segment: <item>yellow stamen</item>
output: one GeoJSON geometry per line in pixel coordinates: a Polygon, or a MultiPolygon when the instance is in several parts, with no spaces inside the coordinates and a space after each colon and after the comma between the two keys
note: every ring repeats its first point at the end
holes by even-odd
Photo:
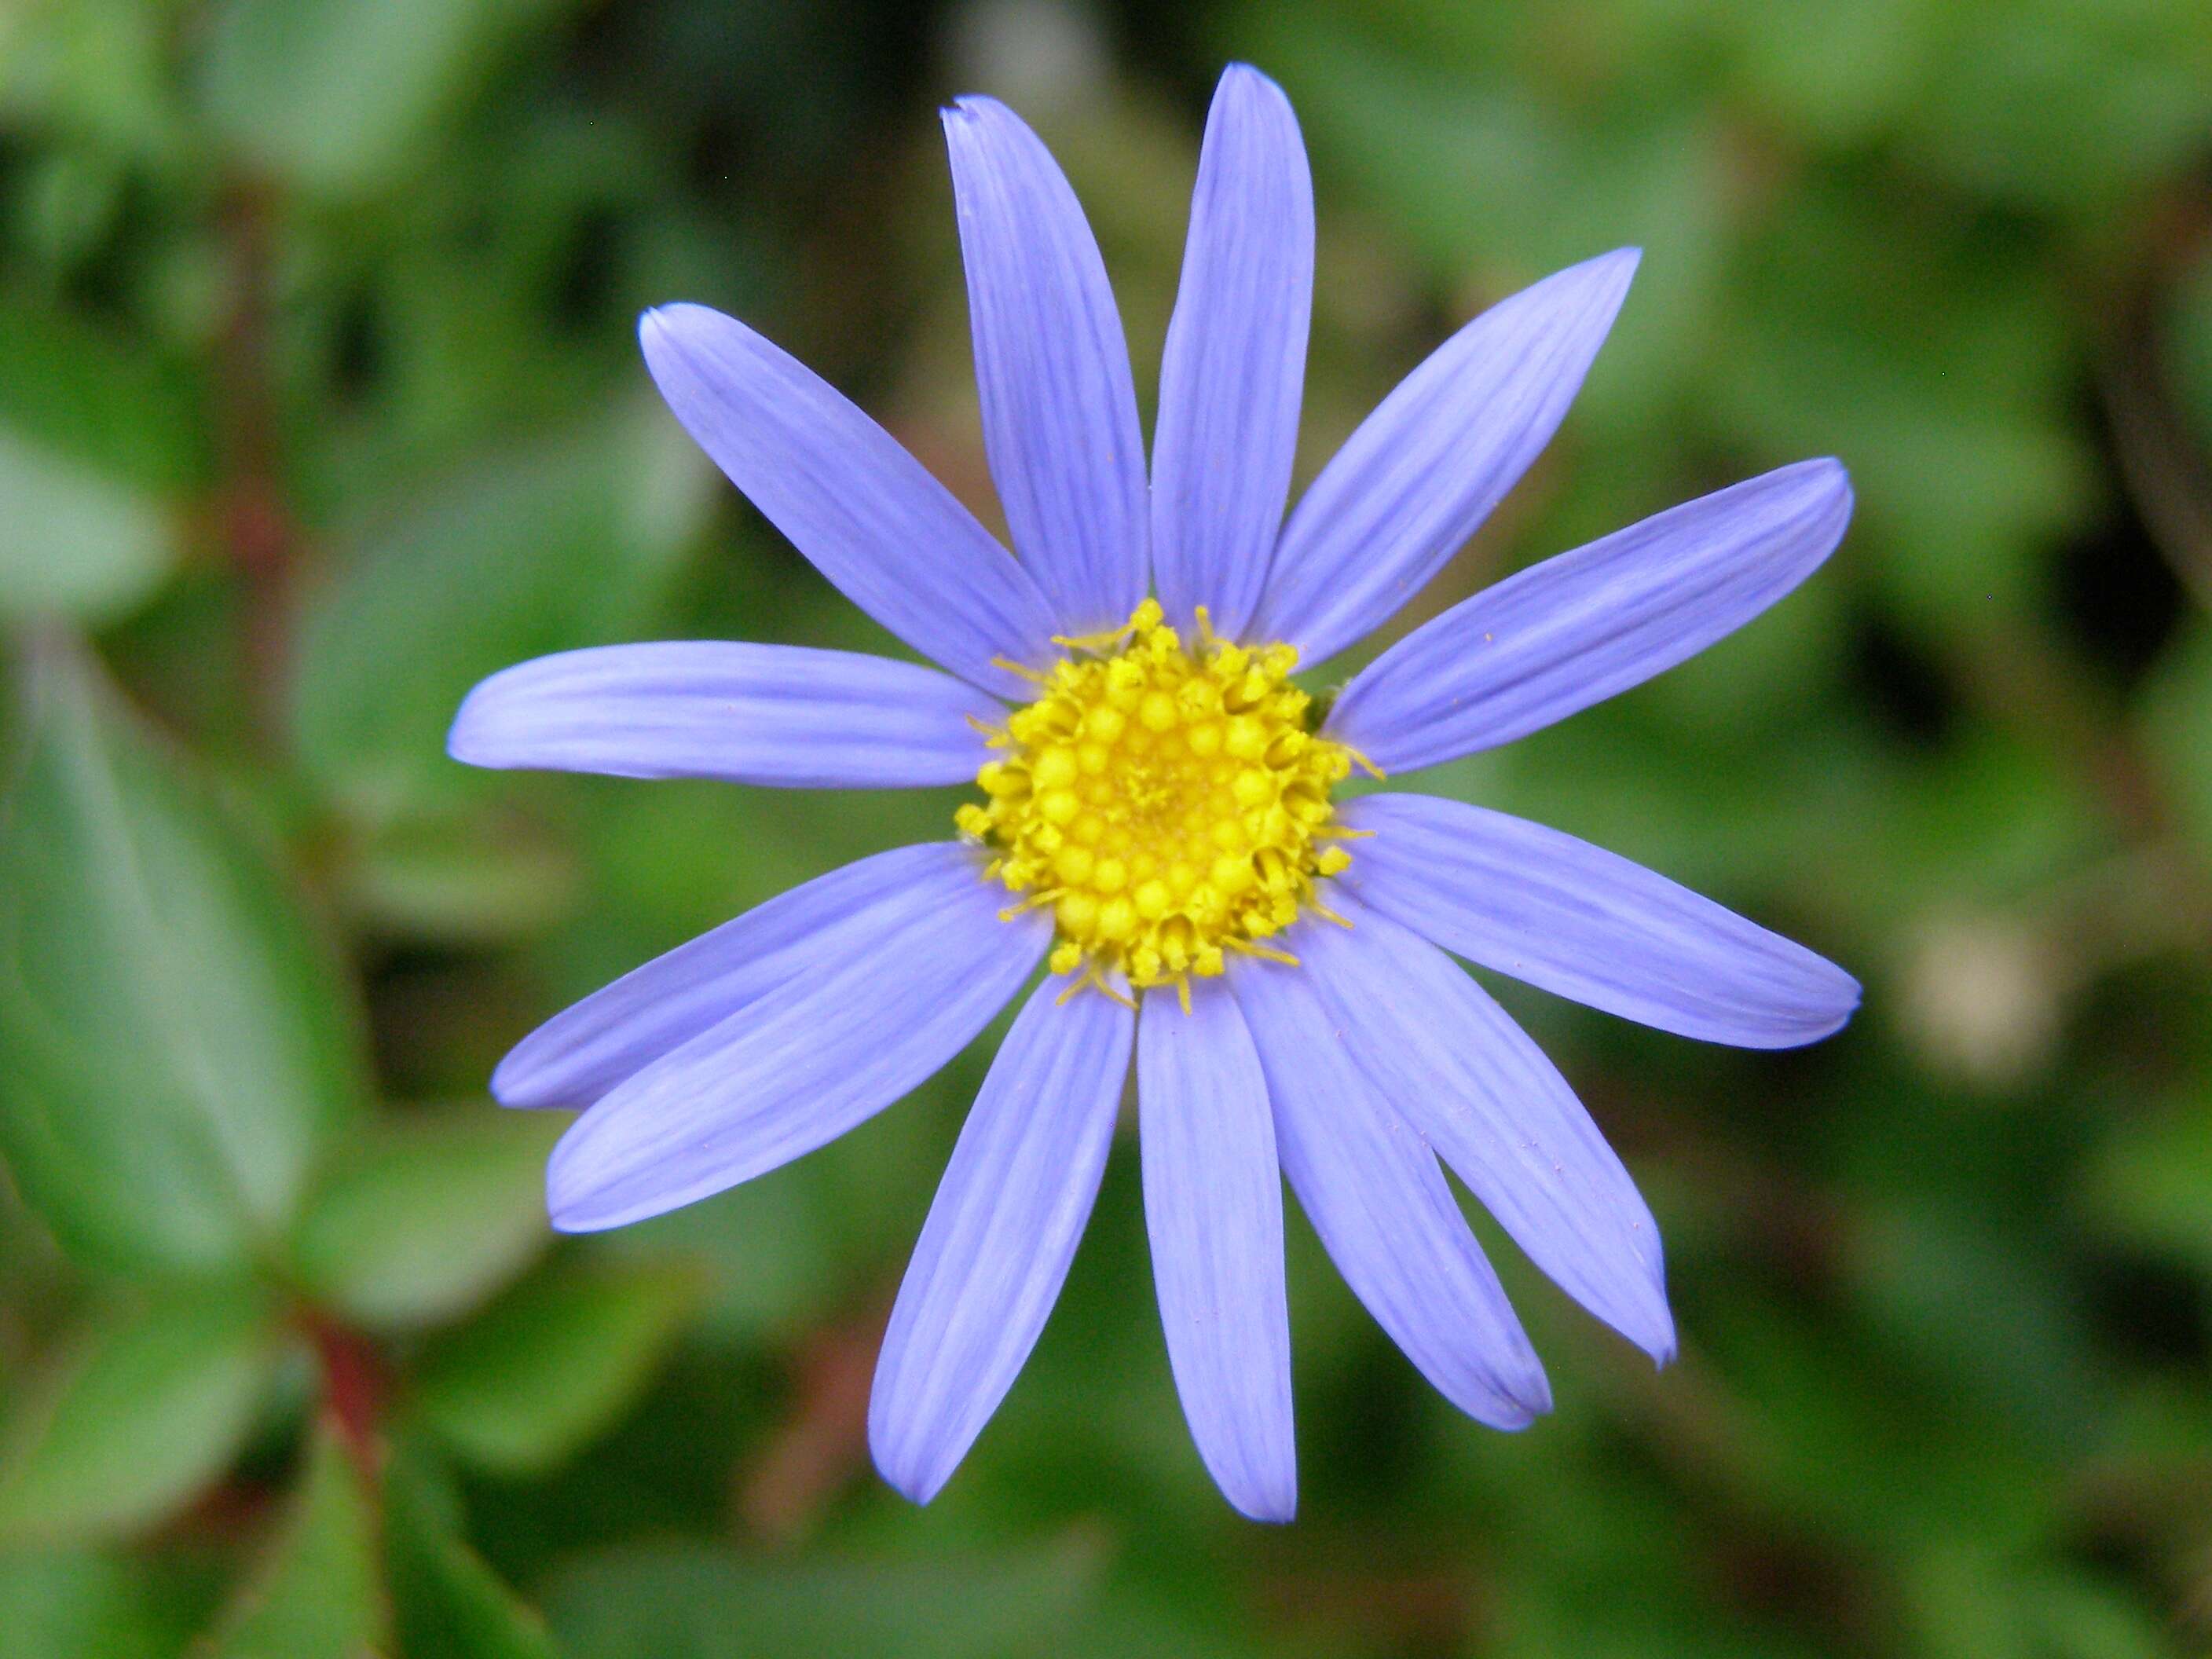
{"type": "Polygon", "coordinates": [[[1094,988],[1110,999],[1134,1012],[1139,1009],[1135,1000],[1106,979],[1096,961],[1085,966],[1080,977],[1073,980],[1055,1000],[1054,1006],[1064,1006],[1084,989],[1094,988]]]}
{"type": "Polygon", "coordinates": [[[1346,746],[1340,745],[1353,764],[1376,781],[1384,781],[1387,775],[1370,760],[1359,751],[1346,746]]]}
{"type": "Polygon", "coordinates": [[[1331,791],[1365,759],[1306,728],[1310,699],[1289,680],[1297,653],[1285,644],[1244,647],[1216,636],[1204,611],[1196,613],[1199,647],[1192,651],[1150,599],[1118,629],[1056,641],[1070,653],[1043,672],[1001,664],[1042,688],[1037,700],[1011,713],[976,780],[985,799],[959,808],[957,826],[993,854],[986,876],[1023,898],[1003,915],[1050,906],[1058,937],[1048,963],[1053,972],[1125,1001],[1120,981],[1137,990],[1172,986],[1188,1010],[1190,978],[1219,975],[1228,951],[1296,965],[1296,957],[1261,941],[1279,934],[1306,910],[1340,922],[1316,897],[1316,884],[1351,863],[1342,842],[1360,834],[1335,822],[1331,791]]]}
{"type": "Polygon", "coordinates": [[[1052,642],[1071,651],[1081,651],[1094,654],[1102,654],[1110,647],[1145,630],[1159,626],[1164,613],[1155,599],[1148,599],[1142,602],[1128,621],[1117,629],[1103,634],[1084,636],[1053,636],[1052,642]]]}
{"type": "Polygon", "coordinates": [[[1002,656],[994,656],[990,660],[990,665],[1040,686],[1050,686],[1051,676],[1002,656]]]}

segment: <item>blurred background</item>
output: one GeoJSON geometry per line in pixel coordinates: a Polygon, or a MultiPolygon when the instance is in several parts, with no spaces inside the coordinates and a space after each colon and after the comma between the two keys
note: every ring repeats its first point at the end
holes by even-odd
{"type": "Polygon", "coordinates": [[[0,921],[0,1628],[10,1659],[222,1655],[708,1659],[759,1655],[1910,1655],[2127,1659],[2212,1651],[2212,27],[2199,0],[0,0],[0,599],[9,672],[0,921]],[[881,1322],[994,1034],[915,1098],[790,1170],[617,1236],[550,1237],[539,1182],[555,1123],[496,1110],[483,1085],[503,1049],[573,998],[744,908],[860,853],[947,831],[957,791],[836,799],[703,786],[469,773],[442,756],[445,722],[477,678],[544,650],[672,635],[884,643],[696,454],[654,398],[633,343],[641,307],[684,297],[739,313],[862,402],[992,522],[937,105],[967,90],[1012,101],[1056,149],[1104,246],[1149,410],[1207,95],[1229,58],[1257,63],[1291,92],[1313,152],[1321,243],[1301,477],[1457,321],[1556,266],[1637,242],[1643,271],[1578,406],[1540,464],[1406,622],[1530,561],[1759,469],[1834,453],[1859,489],[1853,532],[1819,579],[1743,633],[1643,690],[1425,783],[1558,824],[1682,879],[1851,967],[1869,998],[1844,1035],[1789,1055],[1704,1048],[1501,984],[1623,1152],[1666,1231],[1683,1358],[1657,1375],[1481,1227],[1553,1377],[1557,1412],[1518,1437],[1459,1419],[1388,1346],[1294,1216],[1289,1241],[1304,1516],[1282,1530],[1239,1521],[1208,1484],[1177,1412],[1152,1304],[1133,1139],[1121,1146],[1062,1303],[1028,1370],[944,1497],[917,1511],[873,1478],[863,1413],[881,1322]]]}

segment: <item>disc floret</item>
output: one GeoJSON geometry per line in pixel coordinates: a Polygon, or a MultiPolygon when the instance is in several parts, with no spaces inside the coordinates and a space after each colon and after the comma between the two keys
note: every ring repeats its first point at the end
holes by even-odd
{"type": "Polygon", "coordinates": [[[1290,681],[1297,652],[1285,643],[1249,647],[1213,637],[1201,611],[1194,652],[1148,599],[1122,627],[1106,635],[1055,641],[1069,653],[1044,674],[1024,671],[1041,693],[990,737],[1000,753],[976,775],[986,801],[958,809],[957,827],[992,850],[986,874],[1023,898],[1014,911],[1050,905],[1059,934],[1048,966],[1104,987],[1109,969],[1137,990],[1221,974],[1228,952],[1285,955],[1265,943],[1316,902],[1315,882],[1350,865],[1330,797],[1358,757],[1310,729],[1310,697],[1290,681]]]}

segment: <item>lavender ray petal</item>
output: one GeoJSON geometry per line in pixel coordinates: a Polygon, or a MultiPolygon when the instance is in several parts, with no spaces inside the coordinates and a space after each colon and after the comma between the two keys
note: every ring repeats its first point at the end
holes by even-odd
{"type": "Polygon", "coordinates": [[[1450,958],[1414,933],[1339,893],[1351,930],[1313,928],[1300,953],[1357,1066],[1458,1175],[1534,1263],[1579,1303],[1663,1364],[1676,1348],[1657,1227],[1628,1174],[1556,1068],[1502,1009],[1450,958]]]}
{"type": "Polygon", "coordinates": [[[993,661],[1000,657],[1036,667],[1050,659],[1051,609],[1034,580],[956,499],[880,426],[810,370],[740,322],[701,306],[678,303],[646,312],[639,332],[649,370],[678,420],[753,504],[854,604],[918,651],[980,688],[1025,700],[1026,684],[993,661]]]}
{"type": "Polygon", "coordinates": [[[1252,634],[1296,645],[1307,668],[1325,661],[1386,620],[1442,568],[1527,470],[1562,421],[1624,298],[1639,254],[1626,248],[1559,272],[1493,307],[1465,325],[1401,383],[1354,433],[1299,501],[1282,533],[1252,634]]]}
{"type": "Polygon", "coordinates": [[[959,843],[937,842],[895,848],[855,861],[782,894],[634,969],[558,1014],[517,1044],[495,1070],[490,1087],[502,1104],[529,1108],[578,1108],[590,1104],[641,1070],[714,1027],[780,986],[817,978],[889,947],[943,908],[960,906],[981,884],[974,852],[959,843]]]}
{"type": "MultiPolygon", "coordinates": [[[[1267,1082],[1282,1166],[1322,1241],[1355,1293],[1425,1376],[1459,1408],[1492,1427],[1519,1429],[1550,1407],[1543,1369],[1425,1142],[1361,1071],[1334,1014],[1322,1004],[1313,976],[1304,968],[1243,957],[1232,964],[1231,983],[1258,1050],[1267,1082]]],[[[1290,929],[1280,943],[1300,955],[1318,922],[1290,929]]]]}
{"type": "Polygon", "coordinates": [[[964,682],[927,667],[860,653],[782,646],[715,641],[672,641],[581,649],[536,659],[499,672],[477,686],[461,705],[447,741],[453,758],[482,767],[548,769],[639,778],[696,777],[798,787],[882,787],[951,784],[969,780],[989,756],[980,726],[1003,722],[1005,707],[964,682]]]}
{"type": "Polygon", "coordinates": [[[1339,882],[1369,906],[1457,955],[1592,1006],[1685,1036],[1769,1049],[1802,1045],[1831,1035],[1848,1020],[1861,998],[1858,982],[1825,958],[1635,863],[1553,829],[1471,805],[1419,794],[1391,793],[1351,802],[1340,814],[1346,827],[1369,832],[1339,882]]]}
{"type": "Polygon", "coordinates": [[[1042,143],[1009,108],[988,98],[965,98],[944,112],[967,281],[986,452],[1018,554],[1050,599],[1059,632],[1092,635],[1120,626],[1144,597],[1146,586],[1146,488],[1142,444],[1127,345],[1102,258],[1077,198],[1042,143]]]}
{"type": "Polygon", "coordinates": [[[1256,70],[1238,64],[1224,71],[1215,94],[1202,147],[1181,282],[1166,340],[1153,450],[1151,538],[1154,580],[1170,621],[1188,632],[1201,604],[1218,635],[1242,638],[1260,599],[1287,498],[1297,434],[1313,283],[1314,216],[1310,176],[1295,115],[1279,88],[1256,70]]]}
{"type": "Polygon", "coordinates": [[[1387,770],[1413,770],[1514,740],[1643,682],[1699,652],[1762,612],[1806,579],[1839,543],[1851,513],[1852,494],[1841,464],[1825,459],[1788,466],[1664,512],[1613,535],[1524,570],[1443,612],[1392,647],[1350,684],[1330,715],[1328,731],[1387,770]]]}
{"type": "Polygon", "coordinates": [[[994,1411],[1029,1355],[1056,1299],[1099,1188],[1128,1060],[1135,1016],[1118,1001],[1087,990],[1062,1003],[1067,981],[1048,976],[1018,1015],[962,1131],[896,1301],[877,1367],[869,1412],[869,1443],[884,1478],[916,1503],[927,1503],[944,1485],[994,1411]]]}
{"type": "Polygon", "coordinates": [[[896,930],[847,936],[836,951],[819,946],[808,963],[729,1016],[632,1075],[583,1114],[557,1144],[548,1167],[549,1205],[555,1225],[568,1232],[608,1229],[672,1210],[769,1170],[837,1137],[917,1086],[973,1038],[1017,991],[1050,942],[1049,915],[1037,911],[1000,921],[1001,893],[986,885],[971,863],[969,882],[936,903],[910,911],[896,930]]]}
{"type": "Polygon", "coordinates": [[[1288,1522],[1295,1516],[1297,1483],[1281,1199],[1273,1128],[1259,1056],[1232,994],[1218,979],[1193,981],[1187,1015],[1170,992],[1148,992],[1139,1019],[1138,1070],[1145,1207],[1158,1300],[1173,1375],[1195,1443],[1218,1485],[1235,1508],[1256,1521],[1288,1522]]]}

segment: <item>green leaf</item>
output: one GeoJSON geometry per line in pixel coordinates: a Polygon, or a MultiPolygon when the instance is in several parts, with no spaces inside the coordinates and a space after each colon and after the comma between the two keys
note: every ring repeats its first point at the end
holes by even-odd
{"type": "Polygon", "coordinates": [[[482,781],[446,757],[444,738],[463,696],[481,678],[526,657],[619,637],[644,621],[708,505],[706,465],[664,412],[639,406],[529,448],[485,459],[345,538],[341,574],[318,595],[303,623],[293,700],[295,734],[303,761],[369,827],[380,827],[482,781]]]}
{"type": "Polygon", "coordinates": [[[543,1164],[566,1120],[480,1105],[381,1127],[366,1145],[332,1171],[307,1202],[293,1246],[301,1281],[312,1295],[358,1322],[380,1328],[422,1325],[452,1319],[472,1310],[524,1269],[549,1238],[543,1195],[543,1164]]]}
{"type": "Polygon", "coordinates": [[[229,1611],[212,1650],[217,1659],[357,1659],[382,1649],[389,1618],[378,1566],[376,1522],[372,1495],[336,1434],[326,1428],[318,1433],[311,1447],[294,1514],[256,1577],[229,1611]]]}
{"type": "Polygon", "coordinates": [[[528,820],[479,813],[413,816],[376,829],[344,874],[344,899],[349,910],[380,932],[465,945],[481,945],[538,931],[556,920],[576,892],[579,873],[574,858],[528,820]]]}
{"type": "Polygon", "coordinates": [[[204,484],[210,473],[204,422],[196,383],[137,341],[125,344],[65,313],[0,294],[0,617],[20,619],[58,616],[96,622],[121,615],[152,591],[173,567],[179,550],[178,497],[204,484]]]}
{"type": "Polygon", "coordinates": [[[0,7],[0,110],[15,128],[57,131],[103,151],[143,159],[167,159],[179,146],[179,125],[168,62],[173,16],[161,5],[55,4],[0,7]]]}
{"type": "Polygon", "coordinates": [[[165,1516],[210,1483],[226,1468],[245,1437],[276,1365],[279,1341],[264,1300],[246,1291],[167,1295],[144,1310],[96,1330],[72,1358],[31,1390],[7,1433],[5,1461],[0,1461],[0,1540],[67,1543],[129,1532],[165,1516]]]}
{"type": "Polygon", "coordinates": [[[0,360],[11,367],[0,381],[0,423],[43,447],[76,460],[146,496],[183,496],[207,488],[213,469],[203,368],[168,358],[140,337],[112,336],[66,311],[10,294],[0,295],[0,360]]]}
{"type": "Polygon", "coordinates": [[[534,1473],[557,1464],[607,1428],[645,1389],[700,1293],[698,1277],[689,1269],[640,1264],[556,1270],[527,1282],[473,1324],[441,1339],[422,1358],[415,1405],[420,1419],[459,1454],[484,1468],[512,1474],[534,1473]]]}
{"type": "Polygon", "coordinates": [[[528,25],[560,7],[561,0],[228,0],[213,9],[202,90],[206,110],[217,126],[255,161],[313,191],[342,196],[376,188],[423,161],[421,143],[429,129],[497,66],[507,47],[528,25]]]}
{"type": "Polygon", "coordinates": [[[85,655],[66,644],[43,642],[31,653],[27,750],[0,832],[0,1144],[24,1196],[73,1253],[115,1270],[233,1273],[284,1231],[326,1133],[356,1108],[364,1087],[349,998],[323,945],[250,842],[122,708],[85,655]]]}
{"type": "Polygon", "coordinates": [[[904,1659],[958,1659],[959,1655],[1066,1652],[1059,1644],[1096,1586],[1102,1565],[1096,1548],[1079,1541],[1000,1559],[950,1558],[908,1562],[749,1562],[699,1546],[628,1551],[596,1560],[565,1582],[551,1608],[554,1629],[578,1659],[777,1659],[796,1654],[897,1653],[904,1659]]]}
{"type": "Polygon", "coordinates": [[[155,1589],[141,1567],[86,1552],[0,1557],[0,1631],[6,1631],[10,1659],[82,1659],[89,1654],[102,1659],[171,1659],[179,1644],[164,1617],[155,1589]]]}
{"type": "Polygon", "coordinates": [[[173,562],[175,549],[167,517],[158,503],[128,485],[7,429],[0,428],[0,521],[9,526],[0,544],[0,617],[19,619],[53,616],[94,621],[121,614],[155,586],[173,562]]]}
{"type": "Polygon", "coordinates": [[[2084,1200],[2091,1218],[2106,1235],[2212,1274],[2212,1115],[2198,1099],[2167,1114],[2124,1124],[2105,1143],[2087,1173],[2084,1200]]]}
{"type": "Polygon", "coordinates": [[[410,1659],[556,1659],[558,1651],[543,1619],[495,1576],[461,1534],[456,1500],[447,1484],[420,1453],[403,1447],[385,1475],[386,1555],[401,1650],[410,1659]]]}

